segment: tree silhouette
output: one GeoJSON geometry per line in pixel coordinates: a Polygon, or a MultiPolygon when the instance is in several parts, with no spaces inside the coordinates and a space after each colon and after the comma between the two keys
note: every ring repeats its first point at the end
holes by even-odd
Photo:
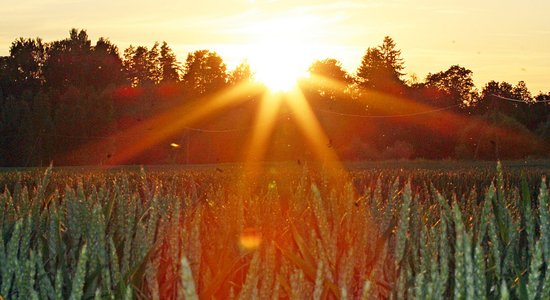
{"type": "Polygon", "coordinates": [[[147,54],[146,64],[147,68],[148,79],[150,83],[156,84],[160,83],[162,78],[162,69],[160,61],[160,53],[159,44],[160,43],[156,42],[147,54]]]}
{"type": "Polygon", "coordinates": [[[1,100],[11,84],[12,79],[9,75],[8,72],[8,68],[9,56],[0,56],[0,98],[1,100]]]}
{"type": "Polygon", "coordinates": [[[3,87],[5,93],[9,95],[20,95],[26,90],[32,93],[38,92],[44,80],[42,70],[45,60],[46,55],[45,50],[45,46],[41,39],[29,39],[19,38],[12,43],[10,49],[10,56],[5,58],[3,71],[5,78],[9,80],[10,84],[3,87]]]}
{"type": "Polygon", "coordinates": [[[139,82],[139,78],[136,76],[140,75],[136,72],[136,65],[134,59],[135,54],[136,56],[136,48],[132,45],[129,46],[129,47],[124,50],[123,59],[123,66],[126,78],[128,82],[129,83],[133,86],[137,86],[139,82]]]}
{"type": "Polygon", "coordinates": [[[390,70],[392,75],[395,80],[402,80],[399,78],[405,74],[401,72],[404,68],[403,60],[401,57],[401,50],[396,50],[396,44],[392,38],[388,36],[385,36],[382,44],[378,48],[382,56],[384,63],[385,67],[390,70]]]}
{"type": "Polygon", "coordinates": [[[521,81],[515,86],[507,82],[503,82],[489,81],[484,87],[481,93],[479,102],[476,106],[477,111],[482,114],[487,113],[492,113],[496,111],[505,113],[506,114],[512,116],[527,106],[524,106],[533,100],[524,82],[521,81]],[[507,100],[509,99],[522,101],[525,103],[507,100]]]}
{"type": "Polygon", "coordinates": [[[237,85],[237,84],[249,81],[253,79],[253,75],[250,66],[247,62],[243,62],[235,67],[235,69],[230,72],[228,76],[228,83],[231,85],[237,85]]]}
{"type": "MultiPolygon", "coordinates": [[[[104,161],[114,152],[128,146],[108,136],[133,128],[139,128],[144,121],[169,108],[253,79],[251,67],[245,62],[228,73],[221,57],[213,51],[201,50],[190,53],[181,69],[172,50],[166,42],[156,43],[149,49],[143,46],[129,46],[121,59],[118,47],[105,38],[101,38],[93,45],[85,30],[71,29],[67,38],[46,43],[39,39],[19,38],[12,42],[8,56],[0,57],[0,166],[39,165],[55,158],[58,163],[76,164],[83,163],[92,164],[104,161]],[[106,142],[92,149],[83,146],[106,138],[106,142]],[[76,155],[66,155],[71,149],[87,149],[76,155]]],[[[299,86],[330,140],[328,144],[346,159],[378,159],[402,157],[446,158],[451,157],[480,158],[516,158],[541,153],[537,137],[550,142],[550,104],[536,102],[550,100],[550,94],[541,93],[533,98],[525,82],[521,81],[514,85],[504,82],[489,81],[478,96],[472,78],[472,71],[455,64],[445,71],[428,74],[423,84],[413,78],[406,86],[402,79],[404,66],[400,51],[391,37],[385,37],[381,45],[367,49],[355,77],[349,75],[339,61],[330,58],[313,62],[309,69],[312,76],[301,81],[299,86]],[[395,117],[413,107],[443,107],[460,103],[451,113],[466,122],[445,122],[444,113],[422,114],[417,116],[395,117]]],[[[243,106],[219,116],[203,120],[197,127],[232,128],[237,122],[244,127],[254,118],[257,101],[249,101],[243,106]]],[[[200,156],[205,145],[229,145],[246,136],[239,134],[222,137],[203,134],[195,134],[190,146],[199,156],[188,158],[187,162],[212,162],[213,157],[200,156]]],[[[127,163],[166,162],[166,145],[158,144],[127,163]]],[[[275,134],[293,144],[292,129],[288,122],[279,122],[275,134]]],[[[297,148],[287,148],[282,156],[274,155],[273,159],[288,159],[297,153],[297,148]]],[[[149,126],[136,134],[153,134],[156,128],[149,126]]],[[[228,149],[237,156],[239,149],[236,143],[234,147],[224,146],[224,153],[228,149]]],[[[260,96],[251,90],[246,99],[255,99],[260,96]]]]}
{"type": "Polygon", "coordinates": [[[537,133],[550,142],[550,123],[550,103],[544,103],[550,100],[550,93],[544,94],[542,92],[534,98],[534,101],[541,103],[530,103],[525,110],[526,110],[526,119],[525,126],[530,130],[537,133]]]}
{"type": "Polygon", "coordinates": [[[123,64],[127,79],[130,84],[135,87],[138,86],[149,86],[157,84],[161,81],[162,71],[160,61],[159,43],[155,43],[151,50],[144,46],[135,47],[131,45],[124,51],[124,57],[123,64]]]}
{"type": "Polygon", "coordinates": [[[83,88],[89,85],[91,76],[90,69],[91,66],[90,61],[92,50],[91,43],[85,30],[72,29],[70,32],[70,37],[64,40],[54,42],[48,45],[47,50],[47,57],[44,68],[44,72],[45,80],[49,88],[61,91],[71,86],[83,88]]]}
{"type": "Polygon", "coordinates": [[[534,100],[525,82],[523,81],[519,81],[516,86],[515,85],[512,89],[512,95],[514,99],[519,100],[526,102],[533,102],[534,100]]]}
{"type": "MultiPolygon", "coordinates": [[[[530,122],[528,127],[535,132],[543,139],[548,143],[550,143],[550,104],[545,103],[541,106],[534,109],[529,110],[530,114],[530,122]]],[[[541,93],[535,97],[535,101],[550,101],[550,93],[546,94],[541,93]]]]}
{"type": "Polygon", "coordinates": [[[386,36],[382,44],[375,48],[368,48],[357,71],[357,80],[359,85],[364,88],[395,92],[404,85],[401,78],[404,74],[400,72],[404,69],[404,64],[401,55],[401,51],[396,49],[396,45],[392,38],[386,36]]]}
{"type": "Polygon", "coordinates": [[[358,69],[357,74],[357,80],[360,86],[364,88],[376,88],[378,83],[377,81],[380,76],[381,72],[386,71],[385,68],[381,53],[378,48],[371,48],[369,47],[366,52],[362,59],[361,64],[358,69]]]}
{"type": "Polygon", "coordinates": [[[165,41],[163,42],[160,49],[160,55],[159,60],[161,72],[161,78],[162,76],[161,82],[176,82],[180,80],[180,68],[176,59],[176,57],[172,50],[165,41]]]}
{"type": "Polygon", "coordinates": [[[440,91],[444,92],[446,97],[450,98],[450,102],[465,105],[473,104],[476,99],[477,95],[472,77],[473,72],[470,70],[458,65],[453,65],[448,70],[432,74],[430,72],[426,78],[426,86],[436,88],[440,91]]]}
{"type": "Polygon", "coordinates": [[[0,124],[0,153],[2,153],[3,165],[24,165],[25,163],[24,159],[25,149],[27,145],[24,130],[25,122],[30,109],[28,103],[15,98],[12,94],[3,99],[0,108],[0,119],[2,120],[0,124]]]}
{"type": "Polygon", "coordinates": [[[325,97],[325,96],[332,100],[336,99],[336,94],[344,92],[347,86],[352,83],[352,78],[343,68],[341,63],[337,60],[332,58],[328,58],[323,60],[317,60],[309,67],[309,71],[313,79],[315,85],[320,96],[325,97]]]}
{"type": "Polygon", "coordinates": [[[102,90],[112,85],[116,86],[124,83],[124,78],[122,62],[119,53],[118,47],[105,38],[100,38],[92,49],[91,58],[91,63],[89,83],[97,90],[102,90]]]}
{"type": "Polygon", "coordinates": [[[126,73],[127,79],[131,84],[133,86],[138,86],[145,85],[149,83],[149,77],[148,70],[149,70],[147,58],[148,48],[141,46],[135,48],[131,46],[125,50],[124,55],[124,65],[126,73]]]}
{"type": "Polygon", "coordinates": [[[207,50],[198,50],[188,55],[185,66],[185,70],[184,81],[185,85],[193,91],[201,95],[207,93],[219,91],[225,87],[227,81],[226,66],[221,57],[217,53],[207,50]]]}

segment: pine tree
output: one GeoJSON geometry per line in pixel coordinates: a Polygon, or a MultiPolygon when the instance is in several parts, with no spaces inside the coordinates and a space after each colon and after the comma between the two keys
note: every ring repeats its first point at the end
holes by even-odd
{"type": "Polygon", "coordinates": [[[160,43],[156,42],[147,54],[147,58],[145,63],[147,71],[147,78],[150,83],[157,84],[161,82],[162,76],[162,72],[160,60],[159,44],[160,43]]]}
{"type": "Polygon", "coordinates": [[[375,48],[368,48],[358,69],[356,77],[359,85],[364,88],[388,91],[404,85],[404,84],[400,77],[405,74],[401,72],[404,68],[404,64],[401,55],[401,51],[396,49],[396,45],[392,38],[386,36],[382,44],[375,48]]]}
{"type": "Polygon", "coordinates": [[[160,65],[162,82],[176,82],[180,80],[180,68],[176,59],[176,57],[172,50],[165,41],[163,43],[160,50],[160,65]]]}

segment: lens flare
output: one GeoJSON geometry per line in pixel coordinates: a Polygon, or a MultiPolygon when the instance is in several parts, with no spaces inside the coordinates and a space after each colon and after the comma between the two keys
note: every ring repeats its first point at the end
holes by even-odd
{"type": "Polygon", "coordinates": [[[244,229],[239,238],[239,244],[242,249],[247,250],[252,250],[256,249],[261,245],[262,241],[262,235],[260,231],[256,228],[250,227],[244,229]]]}

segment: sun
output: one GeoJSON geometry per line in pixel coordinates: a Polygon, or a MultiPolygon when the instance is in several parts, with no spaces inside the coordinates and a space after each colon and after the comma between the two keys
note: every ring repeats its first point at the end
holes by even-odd
{"type": "Polygon", "coordinates": [[[298,80],[302,77],[307,76],[308,60],[304,53],[305,52],[302,46],[286,42],[273,40],[256,46],[254,53],[249,59],[252,68],[256,79],[267,86],[271,90],[277,92],[289,91],[296,86],[298,80]]]}
{"type": "Polygon", "coordinates": [[[267,86],[271,91],[278,92],[286,92],[294,88],[300,78],[308,76],[308,67],[314,60],[318,53],[320,47],[313,41],[309,35],[312,32],[309,28],[311,24],[308,19],[292,18],[285,18],[269,21],[255,25],[254,29],[255,37],[248,47],[248,60],[253,71],[256,79],[267,86]]]}

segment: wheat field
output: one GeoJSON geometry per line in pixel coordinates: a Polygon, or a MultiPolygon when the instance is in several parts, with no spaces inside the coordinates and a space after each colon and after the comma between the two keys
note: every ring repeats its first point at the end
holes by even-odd
{"type": "Polygon", "coordinates": [[[3,299],[443,299],[550,299],[550,213],[548,201],[547,167],[504,167],[499,163],[481,167],[461,166],[445,169],[437,168],[357,167],[337,172],[313,165],[281,165],[248,175],[239,165],[196,168],[130,168],[107,170],[56,168],[3,171],[0,175],[0,294],[3,299]]]}

